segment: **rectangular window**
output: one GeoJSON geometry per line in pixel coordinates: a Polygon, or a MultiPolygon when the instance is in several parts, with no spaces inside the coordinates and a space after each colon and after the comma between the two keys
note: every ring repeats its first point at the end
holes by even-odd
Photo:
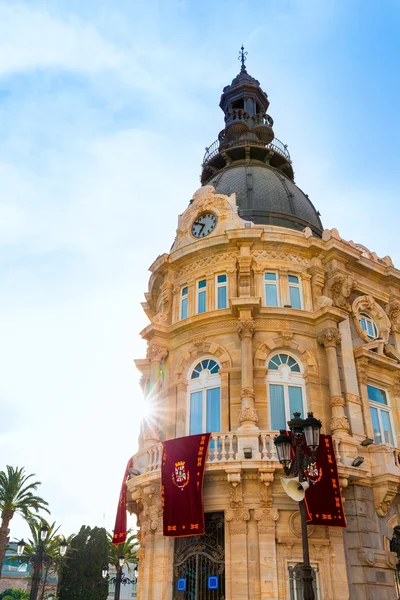
{"type": "Polygon", "coordinates": [[[290,302],[291,308],[301,309],[302,307],[301,291],[300,286],[300,281],[298,276],[288,275],[289,292],[290,298],[290,302]]]}
{"type": "Polygon", "coordinates": [[[196,434],[203,433],[203,426],[202,419],[203,421],[202,398],[202,391],[191,393],[190,398],[190,435],[196,434]]]}
{"type": "Polygon", "coordinates": [[[269,386],[269,399],[271,419],[271,429],[274,430],[287,429],[287,423],[293,416],[294,412],[299,412],[302,418],[304,417],[302,388],[300,386],[296,386],[284,384],[271,384],[269,386]]]}
{"type": "Polygon", "coordinates": [[[183,287],[181,293],[181,319],[186,319],[188,316],[188,287],[183,287]]]}
{"type": "Polygon", "coordinates": [[[375,443],[378,444],[385,443],[394,446],[394,441],[393,430],[391,420],[390,409],[386,392],[383,390],[374,386],[367,385],[368,396],[370,403],[370,411],[375,443]]]}
{"type": "Polygon", "coordinates": [[[216,309],[223,309],[227,308],[227,274],[220,274],[222,275],[217,275],[216,280],[216,291],[217,289],[216,297],[217,303],[216,309]]]}
{"type": "MultiPolygon", "coordinates": [[[[295,566],[288,566],[289,576],[289,580],[290,600],[304,600],[304,590],[303,585],[302,574],[300,570],[295,566]]],[[[319,600],[318,589],[318,571],[317,567],[312,566],[312,569],[314,577],[313,581],[314,599],[319,600]]]]}
{"type": "Polygon", "coordinates": [[[197,313],[202,313],[206,312],[206,279],[197,282],[197,313]]]}
{"type": "Polygon", "coordinates": [[[278,283],[278,277],[276,273],[268,272],[264,274],[265,286],[265,306],[279,306],[278,283]]]}
{"type": "Polygon", "coordinates": [[[220,387],[215,388],[207,389],[206,392],[206,432],[220,432],[220,387]]]}

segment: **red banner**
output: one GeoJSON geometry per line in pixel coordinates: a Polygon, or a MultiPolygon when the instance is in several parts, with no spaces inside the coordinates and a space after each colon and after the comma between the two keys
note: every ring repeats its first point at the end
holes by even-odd
{"type": "Polygon", "coordinates": [[[114,530],[112,542],[115,545],[117,545],[125,542],[127,537],[127,523],[126,500],[126,490],[127,492],[126,484],[129,474],[129,469],[131,466],[132,458],[130,458],[127,465],[124,476],[121,488],[114,530]]]}
{"type": "Polygon", "coordinates": [[[317,525],[343,527],[347,527],[341,496],[338,473],[334,449],[333,447],[332,436],[320,434],[320,444],[316,456],[316,460],[318,472],[315,484],[306,490],[306,497],[305,497],[308,513],[307,524],[317,525]]]}
{"type": "Polygon", "coordinates": [[[182,537],[204,534],[204,511],[202,493],[204,470],[210,436],[208,433],[174,439],[163,442],[162,471],[161,477],[163,518],[163,535],[170,537],[182,537]]]}

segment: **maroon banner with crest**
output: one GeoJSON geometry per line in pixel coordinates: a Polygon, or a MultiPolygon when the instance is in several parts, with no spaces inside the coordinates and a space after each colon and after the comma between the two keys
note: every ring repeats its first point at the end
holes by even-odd
{"type": "Polygon", "coordinates": [[[162,469],[161,479],[163,516],[163,535],[170,537],[181,537],[204,534],[204,511],[202,494],[204,471],[210,435],[210,433],[189,436],[170,440],[163,442],[162,469]]]}
{"type": "Polygon", "coordinates": [[[119,498],[117,513],[116,518],[113,535],[112,544],[117,545],[126,541],[127,535],[127,523],[126,500],[126,484],[129,474],[129,469],[131,466],[132,458],[130,458],[126,467],[119,498]]]}
{"type": "Polygon", "coordinates": [[[347,527],[342,501],[336,459],[332,440],[332,436],[320,434],[320,444],[316,456],[316,462],[317,472],[314,485],[307,489],[305,497],[308,514],[307,523],[311,525],[317,525],[343,527],[347,527]]]}

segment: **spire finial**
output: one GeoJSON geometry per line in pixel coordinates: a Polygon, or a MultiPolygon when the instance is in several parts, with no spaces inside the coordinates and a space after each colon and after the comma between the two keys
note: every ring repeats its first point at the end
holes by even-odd
{"type": "Polygon", "coordinates": [[[241,72],[246,72],[245,61],[248,59],[246,58],[248,53],[247,51],[244,51],[244,46],[242,45],[240,50],[238,60],[241,61],[241,72]]]}

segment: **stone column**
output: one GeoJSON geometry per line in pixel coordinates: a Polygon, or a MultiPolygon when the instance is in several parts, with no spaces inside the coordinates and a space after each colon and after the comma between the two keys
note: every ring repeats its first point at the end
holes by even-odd
{"type": "Polygon", "coordinates": [[[173,290],[172,309],[172,323],[175,323],[179,321],[180,313],[180,307],[181,289],[183,289],[179,286],[175,286],[173,290]]]}
{"type": "Polygon", "coordinates": [[[227,590],[227,600],[248,600],[249,596],[248,583],[248,575],[247,536],[247,523],[250,519],[250,515],[248,510],[244,508],[239,508],[226,511],[225,516],[225,520],[229,528],[229,566],[231,591],[227,590]]]}
{"type": "Polygon", "coordinates": [[[301,273],[297,275],[299,275],[301,279],[301,283],[303,299],[303,304],[304,310],[309,311],[313,310],[311,290],[310,280],[312,276],[307,273],[301,273]]]}
{"type": "Polygon", "coordinates": [[[206,276],[206,300],[207,312],[214,311],[216,308],[216,303],[215,296],[216,292],[215,287],[215,275],[214,274],[206,276]]]}
{"type": "Polygon", "coordinates": [[[263,306],[265,305],[264,290],[264,273],[266,269],[264,265],[260,263],[256,263],[253,269],[254,275],[254,297],[261,297],[261,305],[263,306]]]}
{"type": "Polygon", "coordinates": [[[221,378],[221,410],[222,414],[221,425],[221,432],[229,432],[229,373],[223,369],[220,369],[219,373],[221,378]]]}
{"type": "MultiPolygon", "coordinates": [[[[237,269],[236,264],[230,266],[226,269],[228,281],[228,299],[233,299],[231,298],[237,297],[237,269]]],[[[229,307],[229,302],[228,305],[229,307]]]]}
{"type": "Polygon", "coordinates": [[[333,328],[328,328],[317,336],[317,341],[325,347],[327,356],[330,396],[331,416],[332,414],[330,426],[332,434],[338,433],[343,434],[349,433],[349,423],[344,411],[345,402],[341,391],[340,378],[337,360],[337,356],[336,345],[341,341],[341,337],[339,331],[333,328]]]}
{"type": "Polygon", "coordinates": [[[368,371],[369,359],[366,357],[361,357],[356,360],[356,366],[359,385],[364,418],[365,431],[367,438],[374,439],[373,429],[369,403],[367,386],[368,380],[368,371]]]}
{"type": "Polygon", "coordinates": [[[400,301],[394,298],[391,298],[390,302],[386,305],[385,310],[390,320],[393,337],[394,344],[397,350],[400,351],[400,301]]]}
{"type": "Polygon", "coordinates": [[[168,356],[168,352],[166,348],[161,347],[153,343],[148,349],[147,354],[147,358],[151,360],[150,379],[150,396],[154,397],[158,393],[160,389],[160,382],[161,362],[168,356]]]}
{"type": "Polygon", "coordinates": [[[253,364],[252,341],[255,329],[255,323],[250,317],[246,320],[238,320],[237,327],[238,334],[241,340],[241,409],[239,415],[239,421],[240,425],[239,429],[257,429],[258,417],[254,405],[255,397],[253,379],[253,364]]]}
{"type": "Polygon", "coordinates": [[[333,598],[339,600],[349,600],[349,587],[346,572],[346,560],[343,536],[343,529],[330,527],[329,529],[330,549],[330,566],[333,594],[333,598]]]}
{"type": "Polygon", "coordinates": [[[350,422],[352,434],[356,439],[360,440],[364,439],[365,435],[364,424],[363,420],[361,399],[358,385],[357,376],[351,332],[350,327],[349,318],[347,318],[339,324],[339,328],[341,337],[342,365],[345,392],[348,411],[348,417],[350,422]]]}
{"type": "Polygon", "coordinates": [[[260,590],[262,600],[270,599],[274,600],[278,598],[278,577],[277,564],[276,541],[275,537],[276,525],[279,515],[278,510],[274,508],[265,508],[254,510],[254,518],[257,523],[258,531],[259,562],[260,570],[260,590]]]}

